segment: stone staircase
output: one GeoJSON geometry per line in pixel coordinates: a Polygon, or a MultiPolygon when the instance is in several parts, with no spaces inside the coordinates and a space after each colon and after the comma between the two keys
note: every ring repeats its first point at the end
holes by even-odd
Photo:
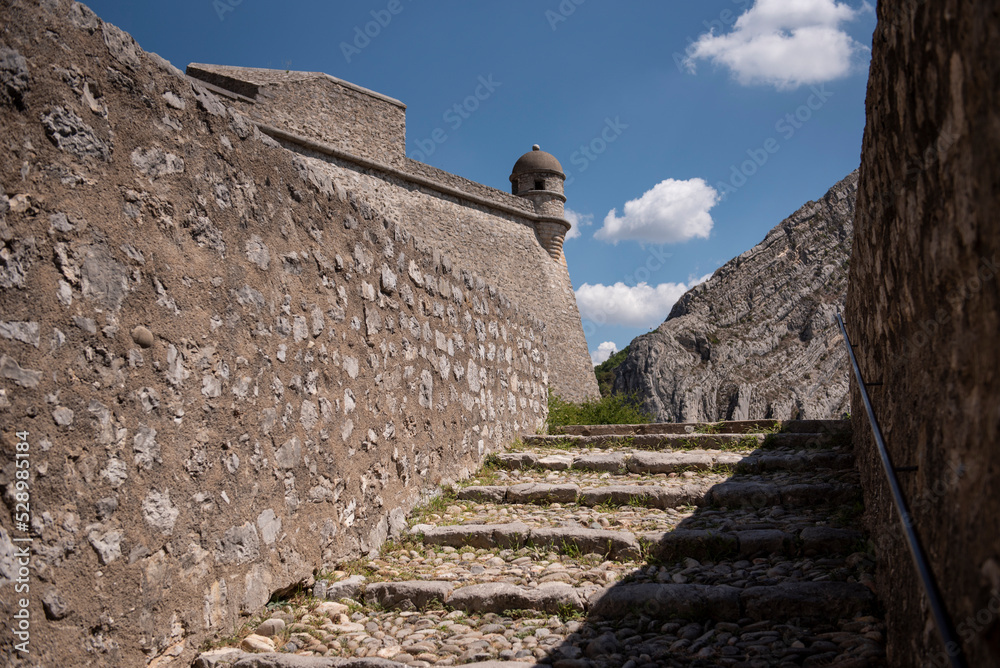
{"type": "Polygon", "coordinates": [[[874,560],[857,525],[863,504],[846,421],[768,421],[571,427],[556,436],[527,436],[507,452],[491,456],[477,475],[412,513],[409,525],[374,558],[348,564],[316,582],[311,595],[267,611],[238,638],[244,651],[224,648],[203,654],[194,665],[247,668],[298,666],[499,666],[552,665],[560,668],[685,666],[787,667],[884,665],[883,626],[871,588],[874,560]]]}

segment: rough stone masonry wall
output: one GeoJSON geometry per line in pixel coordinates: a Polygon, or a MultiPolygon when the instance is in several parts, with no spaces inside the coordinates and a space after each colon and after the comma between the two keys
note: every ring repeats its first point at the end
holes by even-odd
{"type": "MultiPolygon", "coordinates": [[[[874,408],[883,428],[895,466],[919,466],[916,472],[900,472],[902,487],[971,666],[1000,665],[1000,485],[996,484],[1000,462],[1000,293],[997,281],[1000,235],[1000,6],[994,0],[924,1],[889,0],[878,4],[878,24],[874,38],[846,318],[865,379],[883,384],[871,388],[874,408]]],[[[852,395],[854,427],[864,479],[871,533],[879,539],[879,588],[887,610],[889,656],[892,666],[947,665],[947,658],[930,621],[875,450],[856,387],[852,395]]]]}
{"type": "Polygon", "coordinates": [[[233,631],[241,616],[262,606],[273,592],[310,577],[314,570],[378,545],[423,493],[478,466],[486,453],[544,422],[548,358],[540,322],[486,281],[417,239],[344,181],[335,181],[257,131],[253,124],[78,3],[50,0],[41,3],[3,2],[5,30],[0,38],[0,471],[4,508],[0,521],[0,659],[3,665],[186,666],[206,636],[233,631]],[[29,529],[16,524],[18,432],[27,432],[29,529]],[[30,655],[17,652],[11,624],[23,596],[30,616],[30,655]],[[28,593],[17,592],[18,550],[29,544],[28,593]]]}
{"type": "MultiPolygon", "coordinates": [[[[360,92],[351,85],[320,74],[196,64],[187,67],[188,74],[245,96],[229,102],[255,121],[301,138],[299,142],[285,141],[283,146],[314,159],[338,180],[350,181],[381,214],[407,224],[416,236],[450,255],[458,264],[476,268],[546,323],[546,339],[553,354],[548,361],[552,388],[565,399],[579,401],[599,395],[572,286],[563,257],[553,258],[545,249],[554,234],[564,232],[563,226],[531,220],[536,211],[531,201],[443,171],[403,156],[405,142],[402,106],[370,91],[360,92]],[[396,172],[369,169],[344,156],[334,157],[303,145],[301,140],[316,142],[331,149],[386,165],[396,172]],[[446,189],[456,190],[488,204],[483,205],[416,183],[426,179],[446,189]]],[[[562,214],[562,204],[556,201],[545,215],[562,214]]]]}
{"type": "Polygon", "coordinates": [[[226,103],[236,107],[254,121],[268,123],[304,137],[330,144],[343,151],[385,164],[398,166],[405,162],[405,104],[321,73],[192,64],[187,67],[187,74],[255,100],[233,99],[226,103]]]}
{"type": "Polygon", "coordinates": [[[521,305],[545,320],[544,337],[549,352],[548,383],[563,398],[577,402],[597,395],[596,379],[587,349],[573,290],[565,264],[551,258],[538,240],[534,225],[525,219],[477,206],[416,187],[402,179],[361,170],[347,162],[299,148],[312,167],[324,171],[335,181],[345,183],[378,211],[378,215],[410,222],[414,234],[436,248],[444,248],[457,264],[478,268],[508,294],[516,294],[521,305]]]}

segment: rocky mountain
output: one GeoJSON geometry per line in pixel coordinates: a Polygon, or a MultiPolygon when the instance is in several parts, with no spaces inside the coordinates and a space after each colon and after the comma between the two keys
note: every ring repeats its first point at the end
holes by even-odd
{"type": "Polygon", "coordinates": [[[761,243],[725,264],[707,281],[687,292],[674,306],[666,321],[657,330],[634,339],[624,362],[615,371],[614,392],[638,392],[658,421],[705,421],[768,418],[797,418],[812,419],[836,417],[849,410],[847,358],[834,316],[842,307],[846,291],[858,175],[857,169],[828,191],[819,201],[809,202],[771,230],[761,243]]]}

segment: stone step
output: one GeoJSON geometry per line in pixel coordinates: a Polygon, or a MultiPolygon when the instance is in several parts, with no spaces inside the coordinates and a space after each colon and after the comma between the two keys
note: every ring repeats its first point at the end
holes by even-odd
{"type": "Polygon", "coordinates": [[[860,509],[859,504],[851,503],[835,507],[825,504],[786,509],[780,506],[725,508],[686,506],[663,509],[629,505],[621,506],[587,506],[564,504],[541,505],[537,504],[484,504],[457,500],[439,513],[429,513],[415,522],[436,526],[523,523],[530,527],[576,527],[631,532],[636,535],[652,532],[669,532],[678,529],[726,532],[749,530],[778,530],[797,535],[804,528],[812,526],[854,529],[860,509]]]}
{"type": "Polygon", "coordinates": [[[590,436],[595,435],[627,436],[631,435],[713,433],[742,434],[767,432],[800,433],[850,434],[851,429],[851,420],[789,420],[785,421],[765,419],[766,420],[726,421],[714,423],[659,423],[624,425],[582,425],[564,426],[556,428],[561,434],[590,436]]]}
{"type": "Polygon", "coordinates": [[[455,547],[521,549],[528,546],[560,552],[574,552],[582,554],[600,554],[617,561],[633,561],[641,558],[641,549],[638,541],[632,532],[565,527],[550,527],[532,528],[523,523],[514,522],[505,524],[436,526],[419,524],[411,528],[410,532],[425,544],[455,547]]]}
{"type": "Polygon", "coordinates": [[[726,482],[755,482],[778,485],[836,483],[856,485],[860,480],[855,468],[833,469],[822,468],[802,470],[735,471],[731,469],[721,468],[664,473],[632,472],[625,465],[614,471],[597,471],[573,468],[558,471],[530,468],[517,470],[493,469],[464,481],[459,487],[474,486],[499,486],[508,487],[530,483],[576,485],[581,488],[611,485],[660,485],[672,487],[685,484],[711,485],[726,482]]]}
{"type": "MultiPolygon", "coordinates": [[[[850,531],[834,531],[831,535],[802,533],[806,527],[789,527],[786,532],[736,528],[709,540],[695,533],[674,542],[655,543],[665,532],[635,531],[625,538],[635,536],[647,561],[608,560],[606,553],[584,552],[564,533],[544,536],[546,544],[531,545],[530,536],[521,549],[462,546],[452,533],[449,545],[422,543],[412,536],[363,565],[367,581],[449,581],[457,586],[501,582],[533,587],[554,581],[581,586],[604,586],[616,583],[688,583],[745,587],[772,585],[790,581],[842,581],[870,583],[874,560],[856,534],[850,531]]],[[[333,574],[339,581],[318,580],[313,589],[313,596],[337,601],[345,597],[362,601],[362,585],[348,593],[340,585],[344,575],[333,574]]],[[[606,542],[596,548],[584,545],[584,549],[604,549],[606,542]]]]}
{"type": "MultiPolygon", "coordinates": [[[[378,658],[361,658],[347,659],[333,663],[329,659],[318,656],[302,656],[288,653],[270,652],[251,653],[232,648],[220,648],[201,653],[192,665],[192,668],[330,668],[334,666],[338,668],[408,668],[409,664],[378,658]]],[[[500,668],[495,661],[487,663],[467,664],[464,668],[500,668]]],[[[510,668],[531,668],[522,663],[515,663],[510,668]]]]}
{"type": "Polygon", "coordinates": [[[717,507],[738,508],[758,508],[773,506],[793,507],[824,504],[839,505],[863,501],[861,486],[837,483],[812,483],[779,485],[766,483],[730,481],[713,485],[708,494],[705,503],[697,505],[712,505],[717,507]]]}
{"type": "Polygon", "coordinates": [[[365,603],[389,609],[425,609],[433,605],[441,605],[470,614],[505,613],[514,610],[528,610],[556,614],[572,611],[589,614],[592,620],[621,618],[633,613],[656,619],[684,618],[734,622],[744,618],[781,621],[796,618],[845,618],[869,611],[874,606],[875,598],[870,588],[860,584],[841,582],[788,582],[776,585],[741,588],[715,585],[659,583],[621,584],[601,588],[597,586],[577,587],[564,583],[544,583],[535,588],[499,582],[456,587],[453,583],[444,581],[372,582],[364,592],[365,603]]]}
{"type": "Polygon", "coordinates": [[[652,450],[733,450],[750,451],[761,448],[824,448],[844,443],[844,437],[839,434],[808,433],[776,433],[772,434],[750,433],[688,433],[684,434],[662,433],[643,434],[552,435],[524,435],[521,441],[528,447],[589,448],[618,448],[652,450]]]}
{"type": "MultiPolygon", "coordinates": [[[[804,528],[815,527],[821,529],[856,529],[855,517],[859,512],[858,507],[852,503],[835,508],[828,506],[812,506],[786,511],[778,515],[773,514],[775,509],[768,507],[718,510],[696,509],[672,527],[648,529],[651,531],[672,531],[676,529],[732,533],[738,531],[761,530],[779,530],[788,533],[799,534],[804,528]]],[[[632,529],[640,534],[647,532],[642,529],[632,529]]]]}
{"type": "Polygon", "coordinates": [[[526,483],[509,486],[473,486],[458,490],[457,499],[483,503],[506,504],[547,504],[554,503],[596,506],[604,504],[615,505],[631,505],[655,508],[672,508],[680,506],[697,505],[704,500],[712,486],[712,482],[672,485],[612,485],[582,488],[575,484],[526,483]]]}
{"type": "MultiPolygon", "coordinates": [[[[829,618],[757,621],[748,615],[737,622],[708,619],[702,622],[682,618],[656,619],[630,610],[626,616],[606,619],[591,615],[595,621],[562,620],[546,613],[505,616],[433,609],[420,612],[361,608],[359,630],[334,639],[332,647],[343,648],[324,657],[282,648],[282,653],[253,654],[227,647],[203,653],[193,665],[197,668],[396,668],[435,665],[462,665],[468,668],[594,668],[598,666],[668,666],[694,668],[741,665],[830,665],[872,668],[885,666],[878,642],[864,637],[883,628],[875,617],[857,615],[836,620],[829,618]],[[400,630],[400,619],[408,622],[400,630]]],[[[697,591],[676,591],[640,593],[652,606],[667,598],[684,606],[697,591]]],[[[822,591],[782,591],[783,600],[793,600],[794,596],[837,595],[833,588],[824,587],[822,591]]],[[[306,614],[307,626],[315,626],[313,638],[325,635],[324,614],[306,614]]],[[[745,595],[748,607],[767,591],[745,595]]],[[[291,641],[308,640],[305,632],[293,634],[291,641]]]]}
{"type": "MultiPolygon", "coordinates": [[[[317,656],[302,656],[294,654],[273,652],[251,653],[229,647],[203,652],[192,664],[192,668],[414,668],[411,660],[404,663],[386,659],[370,657],[335,660],[317,656]]],[[[542,664],[511,661],[480,661],[462,664],[464,668],[550,668],[551,664],[542,664]]]]}
{"type": "Polygon", "coordinates": [[[683,506],[721,506],[732,508],[774,506],[792,507],[825,504],[843,504],[861,500],[860,486],[839,483],[808,483],[783,485],[750,481],[730,481],[724,482],[707,481],[668,485],[615,485],[584,487],[573,484],[526,483],[509,486],[492,485],[467,487],[458,491],[457,499],[483,503],[506,504],[544,504],[555,503],[594,506],[605,504],[624,506],[628,505],[662,509],[683,506]]]}
{"type": "Polygon", "coordinates": [[[724,558],[736,558],[751,559],[758,556],[775,554],[808,556],[846,554],[851,552],[862,538],[862,533],[853,530],[823,527],[808,527],[795,534],[775,529],[753,529],[730,532],[680,529],[664,532],[645,532],[638,536],[647,558],[666,563],[681,561],[686,558],[717,561],[724,558]]]}
{"type": "Polygon", "coordinates": [[[528,547],[574,554],[597,554],[616,561],[632,561],[644,558],[666,563],[680,561],[686,558],[717,560],[735,558],[747,559],[774,554],[808,556],[846,554],[861,540],[861,533],[852,530],[824,527],[807,527],[795,534],[775,529],[753,529],[733,531],[692,530],[680,529],[639,533],[571,527],[531,527],[521,521],[502,524],[482,524],[435,526],[427,524],[415,525],[409,532],[426,545],[445,546],[456,548],[501,549],[517,550],[528,547]]]}
{"type": "Polygon", "coordinates": [[[508,470],[531,468],[546,470],[576,470],[618,473],[624,471],[639,474],[655,474],[689,470],[702,471],[731,468],[737,471],[752,473],[783,470],[796,471],[811,471],[819,469],[848,469],[854,467],[855,459],[853,453],[836,450],[823,450],[782,454],[755,453],[746,455],[738,453],[700,450],[694,451],[667,452],[626,450],[600,451],[581,450],[557,454],[529,452],[502,453],[495,455],[495,461],[508,470]]]}
{"type": "MultiPolygon", "coordinates": [[[[880,668],[885,665],[879,643],[864,636],[883,627],[875,618],[869,616],[809,622],[742,619],[737,622],[707,620],[703,622],[673,618],[665,622],[633,613],[621,619],[560,622],[550,615],[502,617],[494,612],[481,615],[437,610],[402,612],[364,612],[364,625],[381,630],[378,641],[367,631],[350,634],[350,643],[369,656],[351,656],[347,651],[334,654],[337,658],[273,652],[254,654],[230,647],[207,651],[193,664],[197,668],[387,668],[459,664],[466,668],[594,668],[598,666],[665,666],[695,668],[714,666],[801,666],[834,665],[853,668],[880,668]],[[401,614],[425,628],[432,623],[432,635],[396,631],[401,614]],[[391,655],[392,660],[376,658],[391,655]]],[[[313,632],[323,636],[322,626],[313,632]]]]}
{"type": "Polygon", "coordinates": [[[593,619],[618,618],[639,612],[653,618],[676,617],[690,619],[712,619],[716,621],[728,621],[747,617],[757,620],[785,620],[804,617],[821,617],[829,619],[848,617],[871,610],[876,602],[873,592],[862,584],[835,582],[790,582],[777,585],[740,589],[732,587],[691,584],[627,584],[606,588],[591,595],[587,601],[587,610],[593,619]]]}

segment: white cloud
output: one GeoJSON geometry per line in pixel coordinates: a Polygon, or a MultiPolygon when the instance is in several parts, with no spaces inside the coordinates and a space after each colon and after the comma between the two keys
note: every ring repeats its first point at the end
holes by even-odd
{"type": "Polygon", "coordinates": [[[606,341],[599,344],[597,350],[590,353],[594,365],[596,366],[606,361],[614,354],[618,352],[618,348],[614,342],[606,341]]]}
{"type": "Polygon", "coordinates": [[[592,224],[593,220],[593,214],[582,214],[571,209],[565,207],[564,212],[566,219],[570,222],[572,226],[564,239],[567,240],[577,238],[581,236],[580,228],[584,226],[588,226],[592,224]]]}
{"type": "Polygon", "coordinates": [[[688,47],[685,65],[694,73],[696,61],[702,59],[730,69],[738,82],[744,85],[762,84],[775,86],[779,90],[792,89],[803,85],[823,83],[846,76],[854,70],[868,49],[841,29],[841,25],[858,17],[861,13],[874,11],[866,0],[857,10],[837,0],[757,0],[754,5],[737,19],[731,32],[726,34],[706,33],[688,47]]]}
{"type": "Polygon", "coordinates": [[[644,283],[631,287],[619,282],[611,286],[583,284],[575,292],[577,303],[582,319],[600,325],[604,324],[637,327],[648,327],[657,326],[664,321],[674,303],[692,287],[710,278],[711,273],[699,278],[690,278],[688,283],[663,283],[654,287],[644,283]]]}
{"type": "Polygon", "coordinates": [[[634,240],[657,243],[668,243],[683,242],[695,237],[708,238],[713,225],[709,211],[719,200],[718,192],[699,177],[685,181],[665,179],[637,199],[626,202],[621,218],[617,216],[617,209],[612,209],[605,218],[602,228],[595,233],[595,238],[616,243],[622,240],[634,240]]]}

